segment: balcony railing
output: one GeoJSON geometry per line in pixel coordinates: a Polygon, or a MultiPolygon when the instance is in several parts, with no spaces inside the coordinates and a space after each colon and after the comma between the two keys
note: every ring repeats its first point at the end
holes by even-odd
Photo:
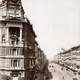
{"type": "Polygon", "coordinates": [[[1,71],[2,69],[5,70],[25,70],[24,67],[3,67],[5,68],[0,68],[1,71]]]}
{"type": "Polygon", "coordinates": [[[24,56],[19,56],[21,55],[17,56],[8,55],[6,56],[0,56],[0,58],[19,58],[24,59],[24,56]]]}

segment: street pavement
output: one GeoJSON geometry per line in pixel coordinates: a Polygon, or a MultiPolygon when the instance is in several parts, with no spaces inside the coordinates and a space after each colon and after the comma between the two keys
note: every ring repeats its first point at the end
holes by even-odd
{"type": "Polygon", "coordinates": [[[50,71],[52,74],[53,78],[50,80],[80,80],[79,75],[78,76],[77,72],[73,72],[73,71],[65,67],[60,65],[61,64],[53,63],[52,68],[51,66],[50,71]]]}

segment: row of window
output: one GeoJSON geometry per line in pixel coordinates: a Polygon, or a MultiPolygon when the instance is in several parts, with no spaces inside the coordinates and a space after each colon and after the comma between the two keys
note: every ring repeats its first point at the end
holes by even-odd
{"type": "Polygon", "coordinates": [[[10,48],[9,51],[9,55],[17,56],[18,55],[23,55],[23,49],[19,48],[10,48]]]}
{"type": "Polygon", "coordinates": [[[23,55],[23,48],[0,48],[0,55],[7,56],[5,55],[9,55],[16,56],[23,55]]]}
{"type": "MultiPolygon", "coordinates": [[[[12,60],[11,61],[11,67],[20,67],[20,60],[14,59],[12,60]]],[[[33,59],[29,60],[29,66],[34,66],[35,64],[35,60],[31,60],[33,59]]]]}

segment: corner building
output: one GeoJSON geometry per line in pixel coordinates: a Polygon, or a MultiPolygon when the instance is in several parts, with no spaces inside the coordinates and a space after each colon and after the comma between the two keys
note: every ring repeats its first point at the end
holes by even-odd
{"type": "Polygon", "coordinates": [[[34,72],[33,68],[35,64],[35,38],[36,36],[32,26],[28,19],[24,17],[24,10],[22,6],[21,0],[2,0],[2,3],[0,5],[0,75],[5,75],[11,77],[5,80],[19,80],[20,78],[24,80],[33,80],[34,74],[33,76],[34,72]]]}

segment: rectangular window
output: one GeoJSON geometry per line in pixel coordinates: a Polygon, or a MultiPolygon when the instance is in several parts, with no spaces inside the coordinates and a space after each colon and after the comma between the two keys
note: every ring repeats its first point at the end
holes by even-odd
{"type": "Polygon", "coordinates": [[[20,60],[18,60],[18,68],[20,65],[20,60]]]}
{"type": "Polygon", "coordinates": [[[16,60],[11,60],[11,67],[20,67],[20,60],[18,60],[14,59],[16,60]]]}
{"type": "Polygon", "coordinates": [[[9,50],[9,54],[14,56],[18,56],[23,55],[23,48],[10,48],[9,50]]]}
{"type": "Polygon", "coordinates": [[[9,30],[10,40],[10,44],[13,45],[18,45],[20,34],[20,28],[16,27],[10,27],[9,30]]]}
{"type": "Polygon", "coordinates": [[[5,34],[3,34],[2,37],[2,42],[5,42],[5,34]]]}
{"type": "Polygon", "coordinates": [[[13,55],[17,55],[16,49],[14,47],[13,50],[13,55]]]}
{"type": "Polygon", "coordinates": [[[20,54],[21,56],[23,52],[23,48],[20,48],[20,54]]]}
{"type": "Polygon", "coordinates": [[[32,59],[30,60],[29,61],[30,66],[33,66],[33,60],[32,59]]]}
{"type": "Polygon", "coordinates": [[[13,67],[13,61],[11,59],[11,67],[13,67]]]}
{"type": "Polygon", "coordinates": [[[13,60],[13,67],[17,67],[17,62],[18,64],[17,60],[13,60]]]}
{"type": "Polygon", "coordinates": [[[10,55],[12,55],[12,50],[11,52],[12,48],[10,48],[10,55]]]}

